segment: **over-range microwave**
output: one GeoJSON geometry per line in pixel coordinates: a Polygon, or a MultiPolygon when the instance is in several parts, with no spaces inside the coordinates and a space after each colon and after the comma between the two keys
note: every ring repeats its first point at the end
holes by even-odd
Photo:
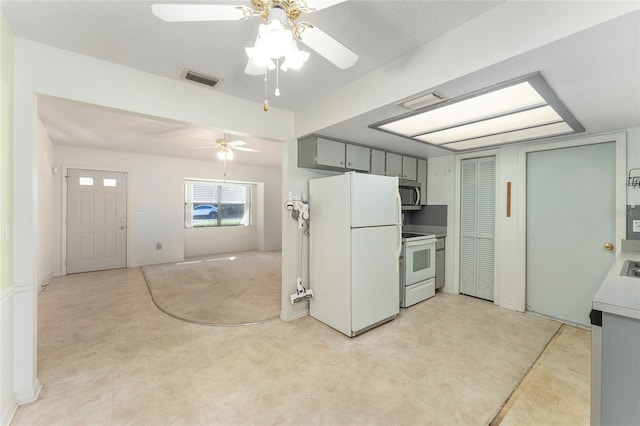
{"type": "Polygon", "coordinates": [[[416,181],[407,180],[399,179],[399,192],[402,206],[402,210],[421,210],[421,202],[420,198],[421,194],[421,184],[416,181]]]}

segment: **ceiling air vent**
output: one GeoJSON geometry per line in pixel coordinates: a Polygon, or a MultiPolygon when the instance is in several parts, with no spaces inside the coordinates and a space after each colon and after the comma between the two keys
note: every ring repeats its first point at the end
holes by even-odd
{"type": "Polygon", "coordinates": [[[399,105],[407,109],[413,111],[432,105],[442,102],[449,98],[442,93],[435,91],[401,102],[399,105]]]}
{"type": "Polygon", "coordinates": [[[194,71],[186,70],[183,74],[183,78],[202,84],[212,87],[215,87],[219,83],[219,79],[194,71]]]}

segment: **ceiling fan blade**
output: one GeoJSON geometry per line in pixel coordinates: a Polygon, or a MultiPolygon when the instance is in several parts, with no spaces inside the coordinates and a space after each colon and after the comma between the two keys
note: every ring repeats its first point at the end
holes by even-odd
{"type": "Polygon", "coordinates": [[[235,150],[250,152],[259,152],[261,151],[256,149],[245,147],[241,147],[235,146],[234,149],[235,150]]]}
{"type": "Polygon", "coordinates": [[[235,148],[240,147],[238,146],[246,145],[246,142],[241,140],[236,140],[228,142],[228,145],[235,148]]]}
{"type": "Polygon", "coordinates": [[[319,10],[327,8],[339,4],[348,0],[306,0],[302,1],[298,0],[299,9],[305,13],[310,13],[319,10]]]}
{"type": "Polygon", "coordinates": [[[296,25],[296,33],[302,42],[341,69],[346,69],[354,65],[358,61],[359,56],[330,36],[310,23],[305,22],[296,25]]]}
{"type": "Polygon", "coordinates": [[[195,4],[153,4],[151,7],[154,15],[163,20],[169,22],[184,22],[207,21],[222,21],[243,20],[248,19],[253,16],[253,10],[246,6],[237,5],[195,4]]]}
{"type": "Polygon", "coordinates": [[[216,142],[214,142],[208,139],[196,138],[192,138],[192,140],[195,140],[203,142],[211,145],[214,146],[218,145],[218,143],[216,142]]]}
{"type": "Polygon", "coordinates": [[[198,149],[209,149],[216,148],[216,147],[212,145],[213,146],[202,146],[194,147],[190,148],[195,150],[198,149]]]}

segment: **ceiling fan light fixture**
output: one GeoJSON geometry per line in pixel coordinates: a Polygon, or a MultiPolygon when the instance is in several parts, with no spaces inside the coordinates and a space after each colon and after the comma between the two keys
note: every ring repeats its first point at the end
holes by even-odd
{"type": "Polygon", "coordinates": [[[295,41],[296,40],[292,40],[289,51],[285,56],[285,60],[281,66],[282,71],[287,71],[288,69],[292,69],[296,70],[302,68],[303,64],[308,60],[309,56],[309,52],[299,50],[295,41]]]}
{"type": "Polygon", "coordinates": [[[226,148],[224,148],[217,153],[218,159],[223,160],[221,161],[228,160],[232,160],[233,158],[233,153],[230,149],[226,148]]]}
{"type": "Polygon", "coordinates": [[[260,49],[270,57],[275,59],[286,55],[289,50],[291,42],[293,39],[293,34],[290,30],[286,29],[284,23],[276,19],[272,19],[267,25],[263,24],[260,24],[259,29],[259,39],[256,48],[260,49]]]}
{"type": "Polygon", "coordinates": [[[258,42],[255,47],[246,47],[245,50],[249,58],[257,67],[262,69],[267,68],[271,70],[275,69],[275,64],[266,52],[258,47],[258,42]]]}

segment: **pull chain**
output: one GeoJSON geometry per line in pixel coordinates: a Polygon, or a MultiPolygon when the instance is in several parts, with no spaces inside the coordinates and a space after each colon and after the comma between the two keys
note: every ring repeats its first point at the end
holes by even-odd
{"type": "Polygon", "coordinates": [[[269,109],[268,100],[267,101],[268,93],[268,88],[267,84],[268,82],[267,75],[268,69],[269,68],[265,67],[264,81],[265,93],[265,98],[263,106],[263,109],[266,113],[269,109]]]}
{"type": "Polygon", "coordinates": [[[276,58],[276,84],[275,95],[276,97],[280,96],[279,85],[279,58],[276,58]]]}

